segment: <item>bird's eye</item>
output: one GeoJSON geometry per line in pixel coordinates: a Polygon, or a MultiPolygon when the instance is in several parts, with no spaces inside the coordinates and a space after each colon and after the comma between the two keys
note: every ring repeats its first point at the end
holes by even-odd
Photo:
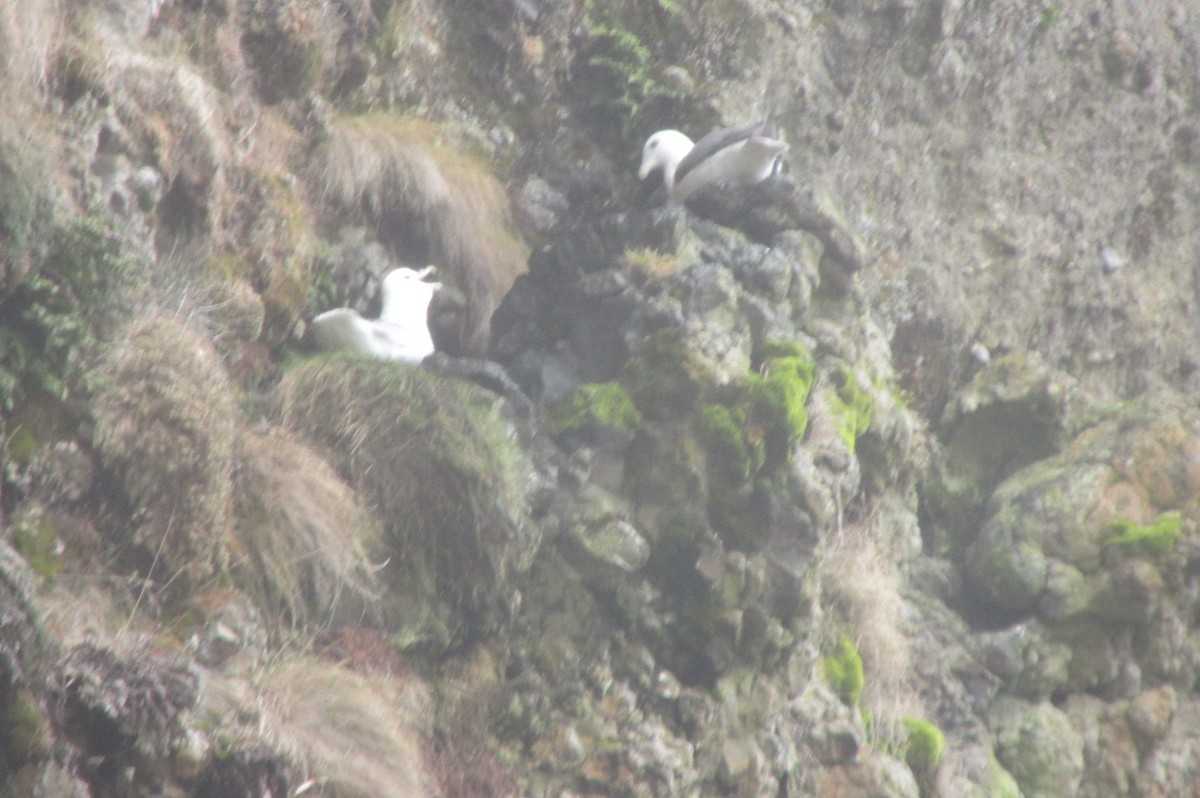
{"type": "Polygon", "coordinates": [[[650,149],[653,149],[657,147],[658,142],[656,141],[652,141],[649,145],[650,149]]]}

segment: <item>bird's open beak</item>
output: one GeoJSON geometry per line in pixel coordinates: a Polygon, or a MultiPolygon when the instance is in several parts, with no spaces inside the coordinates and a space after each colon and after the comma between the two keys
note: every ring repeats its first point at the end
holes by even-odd
{"type": "Polygon", "coordinates": [[[419,279],[423,280],[428,277],[436,274],[437,270],[436,266],[432,265],[429,265],[417,273],[419,279]]]}

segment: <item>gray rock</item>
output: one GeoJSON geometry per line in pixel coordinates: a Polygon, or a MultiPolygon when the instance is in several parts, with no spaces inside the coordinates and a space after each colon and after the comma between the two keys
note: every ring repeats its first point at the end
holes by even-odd
{"type": "Polygon", "coordinates": [[[516,199],[516,210],[524,217],[537,235],[549,235],[559,223],[563,215],[569,208],[569,204],[565,196],[540,177],[535,176],[527,180],[521,188],[516,199]]]}

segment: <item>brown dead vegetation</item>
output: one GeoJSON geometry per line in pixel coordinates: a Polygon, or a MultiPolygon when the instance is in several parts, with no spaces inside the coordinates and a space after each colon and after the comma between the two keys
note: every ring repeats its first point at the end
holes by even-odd
{"type": "Polygon", "coordinates": [[[886,749],[903,734],[902,717],[920,714],[920,700],[911,682],[911,647],[902,588],[903,583],[897,552],[888,547],[889,531],[879,528],[879,517],[874,515],[860,523],[846,526],[824,543],[820,563],[823,596],[827,613],[817,635],[824,650],[832,650],[838,638],[849,635],[862,659],[866,677],[861,702],[873,719],[872,732],[879,746],[886,749]]]}

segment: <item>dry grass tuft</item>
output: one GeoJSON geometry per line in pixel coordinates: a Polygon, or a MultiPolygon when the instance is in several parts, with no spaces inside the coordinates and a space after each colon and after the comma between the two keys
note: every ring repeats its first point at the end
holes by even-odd
{"type": "Polygon", "coordinates": [[[236,487],[237,530],[236,539],[239,556],[231,567],[235,579],[269,612],[280,613],[297,626],[313,622],[336,624],[365,620],[378,620],[380,591],[367,553],[381,549],[380,531],[353,493],[326,462],[282,430],[265,433],[249,431],[242,435],[236,487]]]}
{"type": "Polygon", "coordinates": [[[660,252],[652,248],[636,247],[625,251],[621,257],[621,267],[655,280],[664,279],[678,272],[681,267],[681,262],[678,256],[660,252]]]}
{"type": "Polygon", "coordinates": [[[526,566],[539,540],[525,515],[522,455],[495,406],[494,397],[473,386],[407,365],[338,356],[312,359],[286,373],[274,398],[283,422],[325,452],[383,521],[389,565],[384,574],[391,588],[390,599],[400,604],[388,613],[411,639],[435,650],[460,643],[489,630],[506,618],[509,569],[526,566]]]}
{"type": "Polygon", "coordinates": [[[93,374],[95,426],[94,440],[104,466],[121,488],[131,507],[131,536],[122,523],[113,531],[135,547],[137,558],[154,578],[165,582],[181,576],[184,589],[225,570],[232,519],[232,485],[235,441],[239,412],[218,355],[205,339],[175,319],[152,318],[136,325],[93,374]]]}
{"type": "Polygon", "coordinates": [[[365,215],[377,228],[381,239],[403,260],[415,263],[432,262],[446,269],[466,295],[468,308],[460,338],[463,350],[479,354],[486,350],[491,315],[519,273],[525,269],[528,250],[513,228],[506,192],[485,163],[450,146],[439,127],[419,118],[376,115],[340,119],[334,124],[313,178],[317,194],[353,219],[365,215]]]}
{"type": "Polygon", "coordinates": [[[840,636],[850,636],[862,658],[866,677],[861,704],[873,720],[872,730],[879,746],[886,749],[906,734],[900,720],[906,716],[918,714],[919,699],[910,678],[911,651],[901,592],[902,577],[876,523],[874,517],[861,525],[846,526],[834,540],[826,540],[820,567],[824,603],[831,617],[823,624],[819,642],[824,650],[832,651],[840,636]]]}
{"type": "Polygon", "coordinates": [[[35,96],[45,88],[48,80],[48,68],[63,27],[63,4],[58,0],[11,0],[0,5],[0,94],[6,94],[11,98],[16,95],[35,96]]]}
{"type": "Polygon", "coordinates": [[[309,660],[299,660],[274,667],[262,679],[262,731],[276,749],[288,756],[317,789],[310,794],[344,798],[421,798],[435,795],[420,749],[424,727],[431,714],[430,701],[423,685],[414,679],[370,678],[330,664],[309,660]]]}

